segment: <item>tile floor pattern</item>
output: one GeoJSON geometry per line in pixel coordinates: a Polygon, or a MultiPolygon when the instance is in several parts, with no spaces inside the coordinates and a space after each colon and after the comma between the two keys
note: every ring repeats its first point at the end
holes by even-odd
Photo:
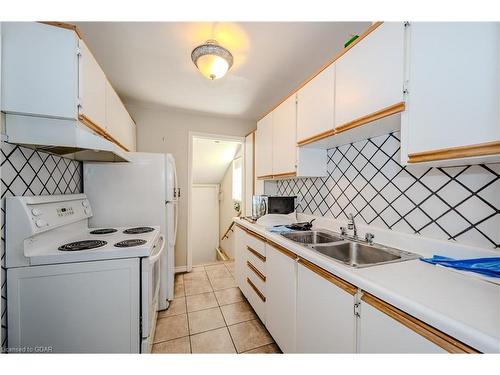
{"type": "Polygon", "coordinates": [[[192,273],[176,274],[174,299],[168,309],[159,313],[153,347],[153,353],[280,353],[280,350],[236,285],[234,277],[234,262],[220,262],[215,264],[193,267],[192,273]]]}

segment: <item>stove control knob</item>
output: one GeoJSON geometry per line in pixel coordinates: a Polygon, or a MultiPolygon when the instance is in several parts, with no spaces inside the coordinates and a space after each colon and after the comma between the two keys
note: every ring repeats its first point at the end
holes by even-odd
{"type": "Polygon", "coordinates": [[[31,211],[32,215],[35,216],[39,216],[43,213],[42,210],[35,208],[34,207],[31,211]]]}
{"type": "Polygon", "coordinates": [[[48,225],[46,221],[41,219],[39,219],[35,221],[35,225],[40,228],[43,227],[44,227],[48,225]]]}
{"type": "Polygon", "coordinates": [[[89,207],[89,203],[88,200],[84,200],[83,202],[82,200],[82,206],[86,208],[89,207]]]}
{"type": "Polygon", "coordinates": [[[91,212],[90,208],[85,208],[84,211],[86,215],[90,215],[91,213],[91,212]]]}

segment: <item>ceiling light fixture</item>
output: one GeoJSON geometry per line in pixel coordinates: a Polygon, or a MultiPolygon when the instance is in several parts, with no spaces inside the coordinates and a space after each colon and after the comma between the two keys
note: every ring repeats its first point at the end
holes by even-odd
{"type": "Polygon", "coordinates": [[[233,56],[228,50],[218,44],[217,40],[208,40],[203,44],[198,46],[192,51],[191,56],[193,62],[204,76],[212,80],[220,78],[224,76],[233,64],[233,56]]]}

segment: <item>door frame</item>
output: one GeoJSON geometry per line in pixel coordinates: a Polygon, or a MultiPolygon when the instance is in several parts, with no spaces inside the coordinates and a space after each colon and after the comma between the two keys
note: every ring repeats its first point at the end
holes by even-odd
{"type": "MultiPolygon", "coordinates": [[[[192,242],[191,238],[192,232],[192,217],[191,213],[192,201],[192,189],[193,179],[192,172],[193,150],[193,138],[200,138],[216,140],[238,141],[243,148],[242,157],[242,176],[245,176],[245,136],[237,136],[225,135],[210,133],[188,131],[188,194],[187,215],[188,213],[187,237],[186,272],[190,272],[192,269],[192,242]]],[[[245,195],[245,184],[243,184],[243,198],[245,195]]],[[[241,204],[245,204],[244,200],[241,204]]]]}

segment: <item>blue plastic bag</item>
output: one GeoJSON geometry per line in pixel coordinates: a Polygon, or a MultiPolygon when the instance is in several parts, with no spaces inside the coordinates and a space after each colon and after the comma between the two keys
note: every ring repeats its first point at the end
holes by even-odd
{"type": "Polygon", "coordinates": [[[500,278],[500,257],[482,258],[478,258],[458,260],[451,258],[435,255],[431,258],[419,258],[423,261],[431,264],[435,264],[460,270],[473,272],[492,277],[500,278]]]}

